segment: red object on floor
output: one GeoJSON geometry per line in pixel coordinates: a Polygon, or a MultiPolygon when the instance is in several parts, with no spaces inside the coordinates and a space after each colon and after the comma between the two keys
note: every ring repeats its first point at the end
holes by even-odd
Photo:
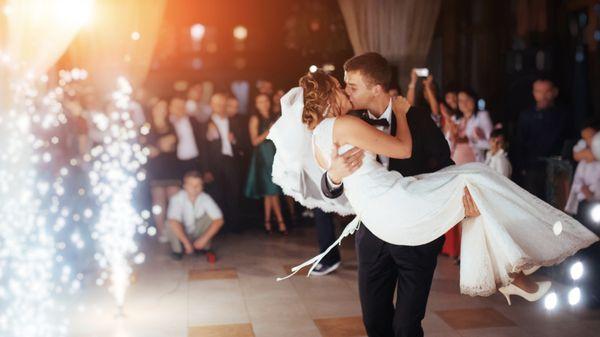
{"type": "Polygon", "coordinates": [[[450,229],[445,235],[446,239],[444,245],[442,249],[442,254],[449,256],[453,258],[457,258],[460,257],[461,233],[460,224],[450,229]]]}
{"type": "Polygon", "coordinates": [[[208,262],[212,264],[216,262],[217,259],[216,254],[210,251],[206,253],[206,258],[208,262]]]}

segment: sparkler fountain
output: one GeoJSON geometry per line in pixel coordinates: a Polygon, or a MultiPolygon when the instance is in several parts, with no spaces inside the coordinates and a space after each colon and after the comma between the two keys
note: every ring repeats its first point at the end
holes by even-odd
{"type": "MultiPolygon", "coordinates": [[[[92,149],[93,169],[89,176],[93,192],[97,197],[101,208],[99,218],[92,236],[98,243],[100,250],[96,255],[100,267],[107,271],[97,281],[97,285],[102,285],[110,278],[110,291],[115,298],[118,309],[118,316],[123,316],[123,305],[132,270],[129,262],[131,257],[138,252],[138,248],[134,241],[135,231],[144,232],[143,220],[132,205],[132,197],[138,181],[145,178],[140,169],[147,159],[147,151],[137,143],[138,134],[128,111],[130,104],[131,85],[122,76],[118,81],[118,90],[113,93],[113,109],[106,115],[98,115],[93,119],[96,126],[105,134],[103,144],[99,145],[92,149]]],[[[143,261],[144,257],[143,253],[138,253],[134,258],[135,262],[143,261]]]]}

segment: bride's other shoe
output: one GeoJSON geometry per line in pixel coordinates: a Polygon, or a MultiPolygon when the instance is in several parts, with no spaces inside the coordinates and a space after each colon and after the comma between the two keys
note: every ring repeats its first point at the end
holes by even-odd
{"type": "Polygon", "coordinates": [[[547,293],[551,286],[551,281],[544,281],[542,282],[536,282],[538,286],[538,290],[534,293],[530,293],[518,287],[513,284],[509,284],[508,286],[502,287],[498,289],[505,297],[510,307],[511,303],[510,296],[513,295],[520,296],[528,301],[532,302],[536,301],[540,299],[547,293]]]}

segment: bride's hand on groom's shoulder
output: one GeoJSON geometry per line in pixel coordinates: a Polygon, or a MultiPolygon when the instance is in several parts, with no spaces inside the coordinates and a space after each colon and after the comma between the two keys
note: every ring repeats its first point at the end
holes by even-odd
{"type": "Polygon", "coordinates": [[[398,96],[393,98],[393,100],[392,104],[393,110],[396,115],[400,114],[405,115],[409,110],[411,106],[409,102],[407,101],[405,97],[401,96],[398,96]]]}

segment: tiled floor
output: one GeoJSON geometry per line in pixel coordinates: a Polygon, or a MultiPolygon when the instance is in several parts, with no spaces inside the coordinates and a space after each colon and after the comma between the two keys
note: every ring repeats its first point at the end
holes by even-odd
{"type": "MultiPolygon", "coordinates": [[[[167,246],[151,243],[143,245],[147,255],[146,263],[136,267],[134,282],[128,290],[124,309],[125,317],[115,318],[116,309],[107,289],[89,285],[83,290],[71,318],[71,336],[82,337],[251,337],[342,337],[364,336],[356,278],[356,261],[353,248],[353,239],[346,240],[342,247],[343,267],[334,274],[326,277],[310,277],[297,276],[283,282],[275,282],[276,277],[285,276],[286,269],[316,254],[316,239],[313,229],[301,228],[287,238],[275,235],[269,237],[257,231],[223,237],[215,243],[219,259],[215,265],[210,265],[201,257],[186,257],[182,262],[169,259],[167,246]]],[[[530,303],[520,299],[513,299],[513,306],[507,306],[503,297],[496,295],[486,298],[473,298],[458,294],[458,267],[445,257],[440,257],[430,297],[427,315],[423,323],[426,337],[512,337],[597,336],[600,329],[600,311],[571,311],[565,308],[549,313],[538,303],[530,303]]]]}

